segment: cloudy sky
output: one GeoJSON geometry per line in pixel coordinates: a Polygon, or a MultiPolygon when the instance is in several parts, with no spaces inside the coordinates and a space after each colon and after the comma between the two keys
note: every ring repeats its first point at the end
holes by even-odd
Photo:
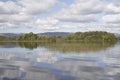
{"type": "Polygon", "coordinates": [[[72,32],[83,31],[81,32],[88,31],[105,31],[117,33],[120,33],[120,0],[0,0],[0,33],[6,33],[10,32],[17,33],[36,32],[34,33],[49,32],[72,32]]]}

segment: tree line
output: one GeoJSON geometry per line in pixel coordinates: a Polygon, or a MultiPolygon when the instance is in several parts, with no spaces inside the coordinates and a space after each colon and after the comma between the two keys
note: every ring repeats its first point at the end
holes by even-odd
{"type": "Polygon", "coordinates": [[[40,36],[31,32],[29,33],[23,34],[18,37],[12,37],[0,36],[0,41],[11,41],[15,42],[13,41],[22,42],[115,42],[117,41],[117,37],[112,33],[101,31],[92,31],[90,32],[79,32],[73,33],[67,36],[40,36]]]}

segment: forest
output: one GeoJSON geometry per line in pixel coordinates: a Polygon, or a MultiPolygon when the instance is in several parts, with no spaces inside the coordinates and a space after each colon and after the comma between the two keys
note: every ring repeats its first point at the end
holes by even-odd
{"type": "Polygon", "coordinates": [[[31,32],[30,33],[22,34],[18,37],[14,37],[0,36],[0,42],[6,42],[4,41],[11,42],[116,42],[118,40],[116,36],[112,33],[101,31],[92,31],[90,32],[79,32],[73,33],[67,36],[42,36],[35,34],[31,32]]]}

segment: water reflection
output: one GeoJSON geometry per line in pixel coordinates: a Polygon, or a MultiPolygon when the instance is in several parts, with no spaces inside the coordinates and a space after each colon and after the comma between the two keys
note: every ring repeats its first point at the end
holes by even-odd
{"type": "MultiPolygon", "coordinates": [[[[119,46],[120,48],[120,43],[115,44],[117,45],[107,47],[98,49],[89,49],[87,48],[92,48],[86,46],[87,49],[84,49],[90,51],[89,53],[80,48],[78,48],[82,50],[74,52],[72,52],[72,50],[66,49],[66,51],[62,51],[58,48],[59,46],[62,47],[66,45],[64,44],[57,44],[59,45],[53,44],[48,44],[50,45],[44,44],[45,45],[42,44],[34,50],[21,48],[16,45],[9,43],[9,46],[13,45],[11,46],[13,47],[8,47],[8,44],[1,46],[0,51],[0,80],[119,80],[120,78],[120,52],[119,54],[120,51],[119,46]],[[68,51],[69,54],[63,54],[68,50],[68,51]],[[89,54],[84,54],[87,53],[89,54]],[[51,49],[50,47],[51,45],[51,49]]],[[[68,45],[69,45],[69,48],[72,47],[74,51],[75,50],[74,46],[71,46],[68,44],[66,44],[68,48],[68,45]]],[[[98,43],[99,47],[96,46],[98,44],[95,45],[97,48],[98,48],[102,46],[99,44],[98,43]]],[[[80,46],[76,44],[77,46],[75,47],[82,46],[82,43],[80,46]]]]}
{"type": "Polygon", "coordinates": [[[84,52],[97,51],[104,50],[110,47],[115,45],[115,43],[103,43],[105,44],[97,43],[59,43],[57,44],[51,44],[47,45],[49,44],[45,45],[50,49],[55,50],[53,51],[57,50],[60,51],[64,53],[67,52],[67,53],[72,52],[82,52],[86,51],[84,52]]]}
{"type": "Polygon", "coordinates": [[[91,51],[98,51],[103,50],[107,48],[115,45],[116,43],[117,42],[112,43],[108,42],[110,43],[105,42],[107,43],[87,43],[83,42],[79,43],[72,43],[68,42],[64,43],[46,43],[32,42],[15,42],[11,43],[0,43],[1,47],[7,48],[16,47],[27,48],[32,50],[37,48],[38,47],[46,47],[50,49],[55,51],[56,49],[56,51],[67,52],[75,52],[88,51],[88,52],[91,51]]]}

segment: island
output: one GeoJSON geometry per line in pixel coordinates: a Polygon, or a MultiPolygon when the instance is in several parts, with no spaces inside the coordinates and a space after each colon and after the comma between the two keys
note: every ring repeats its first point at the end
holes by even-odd
{"type": "Polygon", "coordinates": [[[50,48],[51,49],[55,50],[59,50],[63,52],[68,51],[80,51],[84,50],[87,51],[91,50],[98,51],[96,50],[106,49],[106,48],[114,45],[118,41],[118,37],[116,36],[112,33],[100,31],[94,31],[90,32],[81,32],[71,33],[65,36],[54,36],[56,35],[52,36],[35,34],[31,32],[30,33],[22,34],[18,36],[14,37],[6,36],[0,36],[0,45],[5,45],[3,46],[7,45],[18,46],[22,48],[34,49],[38,47],[39,46],[43,46],[43,45],[50,48]]]}
{"type": "Polygon", "coordinates": [[[72,33],[66,36],[44,36],[40,35],[42,36],[32,33],[32,32],[24,34],[19,35],[21,36],[15,37],[10,37],[4,36],[0,36],[0,42],[115,42],[119,39],[112,33],[101,31],[92,31],[90,32],[80,32],[72,33]]]}

